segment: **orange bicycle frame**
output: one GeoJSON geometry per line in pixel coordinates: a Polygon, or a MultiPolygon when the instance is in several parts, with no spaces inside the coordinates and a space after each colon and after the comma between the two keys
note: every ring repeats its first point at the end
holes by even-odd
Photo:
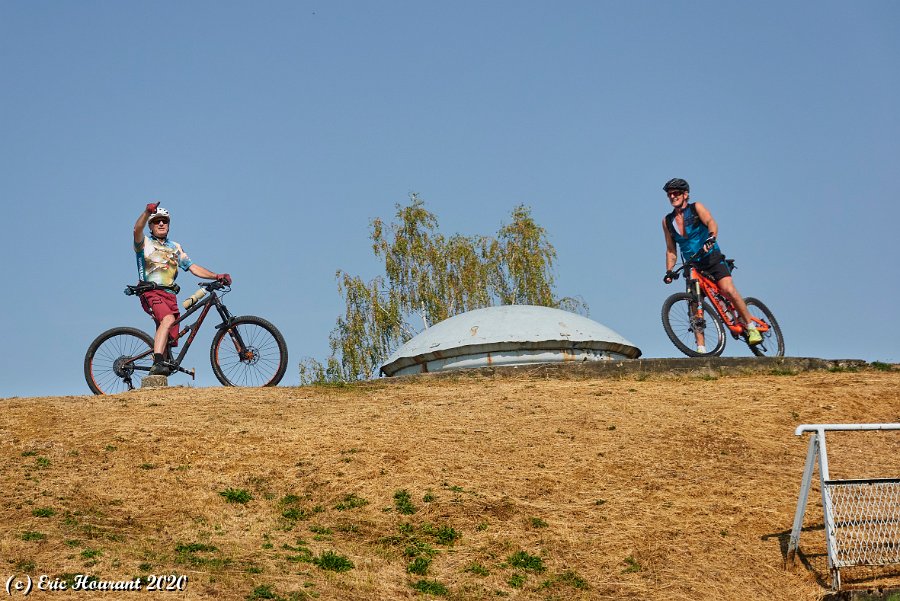
{"type": "MultiPolygon", "coordinates": [[[[745,327],[741,324],[736,308],[720,291],[715,282],[705,276],[697,269],[690,267],[686,272],[686,278],[688,285],[688,291],[702,300],[704,295],[713,306],[727,328],[737,337],[744,333],[745,327]],[[690,289],[693,283],[700,288],[694,290],[690,289]]],[[[769,330],[769,324],[751,315],[751,319],[756,325],[759,332],[765,332],[769,330]]],[[[699,303],[696,310],[698,318],[702,318],[702,307],[699,303]]]]}

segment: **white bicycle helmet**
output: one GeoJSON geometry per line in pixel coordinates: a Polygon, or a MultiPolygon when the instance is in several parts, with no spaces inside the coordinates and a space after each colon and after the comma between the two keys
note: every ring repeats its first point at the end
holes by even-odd
{"type": "Polygon", "coordinates": [[[156,219],[161,218],[171,219],[170,214],[167,209],[158,206],[154,213],[152,213],[147,222],[152,222],[156,219]]]}

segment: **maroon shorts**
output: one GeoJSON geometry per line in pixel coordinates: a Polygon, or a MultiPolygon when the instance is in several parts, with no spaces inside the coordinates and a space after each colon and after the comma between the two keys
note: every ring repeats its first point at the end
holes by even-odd
{"type": "MultiPolygon", "coordinates": [[[[152,290],[142,294],[140,298],[142,307],[154,320],[158,327],[162,319],[168,315],[174,315],[177,320],[180,316],[180,312],[176,296],[169,292],[162,290],[152,290]]],[[[169,334],[169,342],[171,346],[178,346],[178,340],[179,326],[176,324],[171,327],[169,334]]]]}

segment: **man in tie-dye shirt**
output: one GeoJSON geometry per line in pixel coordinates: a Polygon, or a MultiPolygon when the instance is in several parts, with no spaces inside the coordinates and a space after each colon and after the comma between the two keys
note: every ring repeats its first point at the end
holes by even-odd
{"type": "Polygon", "coordinates": [[[154,364],[150,371],[150,375],[170,375],[170,366],[165,363],[166,344],[177,346],[178,326],[174,323],[180,315],[176,294],[180,290],[175,281],[179,268],[201,278],[222,280],[230,286],[231,282],[230,274],[218,274],[196,264],[186,254],[180,244],[169,239],[170,214],[166,209],[159,207],[159,203],[148,203],[134,225],[134,248],[140,281],[154,283],[157,287],[140,295],[142,307],[156,322],[157,328],[154,340],[154,364]],[[143,229],[149,222],[150,235],[144,235],[143,229]]]}

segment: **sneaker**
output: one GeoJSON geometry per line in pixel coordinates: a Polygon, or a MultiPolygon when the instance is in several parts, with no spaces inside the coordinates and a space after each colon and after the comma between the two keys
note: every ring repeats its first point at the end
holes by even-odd
{"type": "Polygon", "coordinates": [[[701,353],[704,354],[707,352],[705,346],[706,345],[698,345],[696,351],[697,353],[701,353]]]}
{"type": "Polygon", "coordinates": [[[169,376],[171,373],[171,371],[167,365],[163,362],[154,363],[149,372],[149,375],[154,376],[154,375],[169,376]]]}
{"type": "Polygon", "coordinates": [[[756,328],[747,328],[747,342],[750,346],[754,346],[760,344],[763,340],[761,335],[756,328]]]}

